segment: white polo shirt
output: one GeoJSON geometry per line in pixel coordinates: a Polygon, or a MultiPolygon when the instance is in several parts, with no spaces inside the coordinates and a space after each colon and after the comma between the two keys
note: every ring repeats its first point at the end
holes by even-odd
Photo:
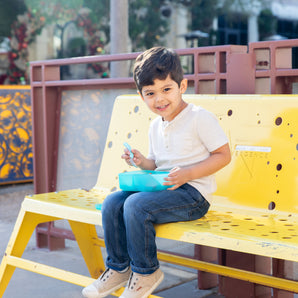
{"type": "MultiPolygon", "coordinates": [[[[188,104],[186,108],[181,111],[171,122],[163,121],[162,117],[158,117],[152,121],[149,131],[149,151],[148,158],[155,160],[158,171],[168,171],[177,166],[182,167],[197,163],[209,157],[211,152],[228,143],[228,140],[225,134],[214,115],[210,112],[199,106],[188,104]]],[[[210,196],[216,189],[215,175],[211,175],[187,182],[200,191],[201,194],[210,202],[210,196]]]]}

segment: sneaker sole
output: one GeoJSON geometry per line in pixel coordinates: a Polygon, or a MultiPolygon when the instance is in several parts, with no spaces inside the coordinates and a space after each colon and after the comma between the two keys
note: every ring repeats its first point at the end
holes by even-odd
{"type": "Polygon", "coordinates": [[[83,294],[84,290],[82,292],[83,296],[89,298],[101,298],[105,297],[110,294],[118,290],[122,287],[124,287],[127,283],[127,281],[126,281],[124,282],[123,282],[119,284],[113,288],[105,292],[99,293],[95,296],[93,295],[88,296],[87,297],[88,293],[83,294]]]}

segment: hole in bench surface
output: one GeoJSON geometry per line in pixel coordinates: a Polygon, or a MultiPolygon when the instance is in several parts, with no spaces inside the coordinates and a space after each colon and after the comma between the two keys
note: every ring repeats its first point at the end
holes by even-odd
{"type": "Polygon", "coordinates": [[[277,164],[276,168],[278,172],[279,171],[282,169],[282,164],[277,164]]]}
{"type": "Polygon", "coordinates": [[[282,121],[282,118],[281,117],[277,117],[275,120],[275,124],[278,126],[281,125],[282,121]]]}
{"type": "Polygon", "coordinates": [[[139,106],[135,106],[134,111],[136,114],[139,110],[139,106]]]}
{"type": "Polygon", "coordinates": [[[274,203],[273,201],[269,203],[268,208],[270,210],[274,210],[276,206],[275,201],[274,203]]]}
{"type": "Polygon", "coordinates": [[[234,113],[233,112],[230,108],[230,110],[228,110],[227,115],[230,116],[234,113]]]}

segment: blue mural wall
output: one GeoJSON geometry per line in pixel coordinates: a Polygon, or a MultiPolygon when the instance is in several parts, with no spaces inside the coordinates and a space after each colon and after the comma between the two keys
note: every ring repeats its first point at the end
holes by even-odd
{"type": "Polygon", "coordinates": [[[7,184],[19,182],[33,181],[33,163],[32,140],[31,104],[30,90],[30,86],[2,86],[0,89],[0,184],[7,184]]]}

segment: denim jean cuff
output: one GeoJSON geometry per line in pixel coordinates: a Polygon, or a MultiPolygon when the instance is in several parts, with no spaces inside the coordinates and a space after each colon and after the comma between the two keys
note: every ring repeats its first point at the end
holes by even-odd
{"type": "Polygon", "coordinates": [[[131,265],[131,268],[133,272],[140,274],[151,274],[155,272],[159,267],[159,265],[156,266],[152,268],[142,268],[131,265]]]}
{"type": "Polygon", "coordinates": [[[116,271],[122,271],[129,267],[131,265],[128,263],[122,264],[118,264],[106,263],[106,267],[107,267],[116,271]]]}

